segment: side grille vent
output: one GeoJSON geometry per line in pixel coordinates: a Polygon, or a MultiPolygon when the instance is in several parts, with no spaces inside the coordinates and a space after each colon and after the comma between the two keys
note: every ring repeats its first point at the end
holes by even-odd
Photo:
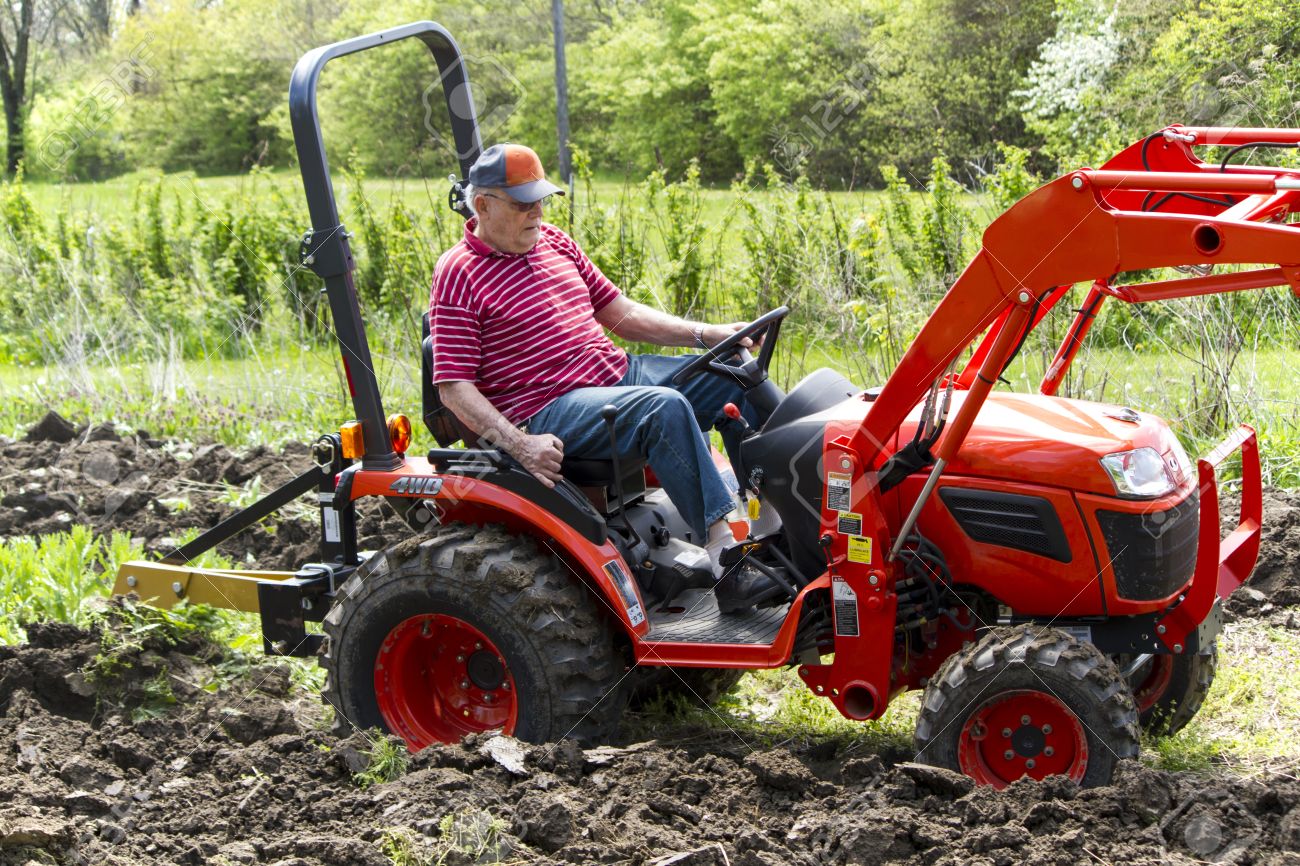
{"type": "Polygon", "coordinates": [[[1051,503],[1046,498],[945,486],[939,490],[940,497],[960,527],[973,540],[1036,554],[1065,563],[1071,562],[1072,556],[1060,519],[1051,503]]]}

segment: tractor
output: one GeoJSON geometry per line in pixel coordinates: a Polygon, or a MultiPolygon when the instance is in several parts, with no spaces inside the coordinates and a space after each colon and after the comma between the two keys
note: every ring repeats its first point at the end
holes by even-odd
{"type": "MultiPolygon", "coordinates": [[[[988,226],[979,251],[937,305],[887,381],[857,384],[828,369],[815,370],[784,393],[768,374],[788,308],[770,310],[681,370],[679,377],[726,376],[739,381],[758,416],[733,453],[715,458],[735,471],[741,490],[725,566],[769,575],[771,595],[741,612],[721,612],[697,564],[699,545],[639,455],[613,453],[610,460],[565,460],[562,481],[548,489],[502,450],[472,434],[439,400],[430,375],[432,340],[425,327],[422,418],[439,447],[412,455],[409,417],[385,414],[354,284],[349,235],[340,222],[317,113],[317,77],[332,59],[409,39],[421,39],[439,67],[462,178],[483,149],[464,62],[453,36],[434,22],[420,22],[316,48],[298,62],[289,88],[291,119],[312,225],[302,241],[301,261],[323,280],[356,418],[317,438],[301,475],[160,560],[123,564],[115,588],[167,607],[182,600],[259,613],[265,652],[279,656],[319,656],[338,727],[375,728],[400,736],[412,750],[492,730],[535,742],[612,738],[626,704],[652,687],[709,700],[747,671],[793,666],[804,685],[852,720],[875,720],[905,690],[923,690],[914,738],[918,758],[999,788],[1019,779],[1064,775],[1084,786],[1105,784],[1119,761],[1137,755],[1140,730],[1175,732],[1195,715],[1214,677],[1223,601],[1254,569],[1260,543],[1261,479],[1256,434],[1242,425],[1206,456],[1192,461],[1165,420],[1129,407],[1056,396],[1073,359],[1105,302],[1141,303],[1277,286],[1300,293],[1300,235],[1288,221],[1300,193],[1300,172],[1232,163],[1245,147],[1300,145],[1300,130],[1166,127],[1141,139],[1099,168],[1074,170],[1031,193],[988,226]],[[320,510],[320,558],[293,572],[217,571],[189,566],[190,559],[309,492],[320,510]],[[1087,292],[1036,394],[993,391],[1029,334],[1079,284],[1087,292]],[[381,496],[410,528],[380,551],[357,550],[356,504],[381,496]],[[1240,512],[1226,535],[1220,530],[1219,472],[1239,452],[1240,512]],[[1121,281],[1171,267],[1184,272],[1176,279],[1121,281]],[[1230,148],[1221,164],[1202,161],[1197,150],[1230,148]]],[[[449,205],[465,216],[462,185],[453,174],[449,205]]],[[[590,420],[615,430],[616,411],[590,420]]]]}

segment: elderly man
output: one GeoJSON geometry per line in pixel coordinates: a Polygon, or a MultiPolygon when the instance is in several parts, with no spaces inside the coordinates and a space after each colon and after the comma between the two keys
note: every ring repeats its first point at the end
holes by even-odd
{"type": "Polygon", "coordinates": [[[487,434],[548,487],[559,479],[562,456],[610,459],[609,436],[600,419],[600,408],[609,403],[619,408],[616,435],[620,455],[644,454],[666,492],[713,560],[720,608],[728,610],[744,609],[747,599],[768,590],[768,578],[748,572],[722,577],[718,556],[734,540],[725,517],[734,505],[733,493],[714,465],[704,430],[717,425],[730,448],[738,434],[722,411],[727,402],[744,405],[740,387],[715,376],[701,376],[679,389],[670,386],[671,376],[693,356],[629,355],[609,340],[605,328],[627,340],[669,346],[709,348],[735,332],[743,323],[719,325],[688,321],[655,310],[623,296],[566,233],[542,220],[547,198],[564,192],[547,180],[536,152],[519,144],[499,144],[486,149],[470,170],[468,195],[474,216],[466,224],[463,239],[441,256],[434,272],[431,302],[434,342],[433,378],[441,399],[470,429],[487,434]]]}

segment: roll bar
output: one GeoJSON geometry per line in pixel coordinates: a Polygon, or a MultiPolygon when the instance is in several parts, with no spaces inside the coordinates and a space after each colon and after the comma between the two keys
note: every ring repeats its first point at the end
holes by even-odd
{"type": "Polygon", "coordinates": [[[304,236],[300,251],[302,263],[323,279],[357,420],[361,423],[365,447],[364,469],[391,470],[402,462],[389,443],[385,416],[352,275],[355,265],[348,241],[350,235],[341,225],[317,111],[317,87],[320,73],[329,60],[414,37],[425,43],[437,63],[462,176],[466,175],[482,150],[476,112],[462,55],[453,37],[439,24],[424,20],[312,49],[299,60],[293,71],[289,88],[290,117],[312,228],[304,236]]]}

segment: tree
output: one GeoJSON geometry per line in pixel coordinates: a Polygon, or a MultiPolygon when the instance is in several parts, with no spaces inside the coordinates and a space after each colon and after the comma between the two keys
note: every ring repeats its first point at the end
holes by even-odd
{"type": "Polygon", "coordinates": [[[24,126],[29,105],[28,78],[32,57],[30,49],[37,24],[37,12],[38,0],[12,0],[4,3],[4,14],[0,16],[0,95],[3,99],[7,138],[6,171],[10,176],[16,173],[24,157],[24,126]]]}

